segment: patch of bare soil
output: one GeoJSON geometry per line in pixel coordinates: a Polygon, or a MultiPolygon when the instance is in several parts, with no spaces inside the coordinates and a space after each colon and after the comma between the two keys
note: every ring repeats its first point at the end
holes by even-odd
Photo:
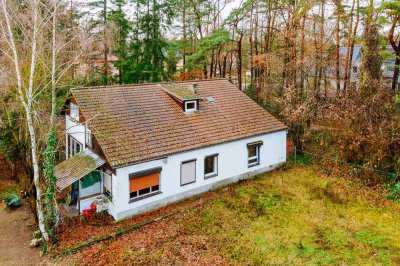
{"type": "Polygon", "coordinates": [[[44,259],[39,256],[39,250],[30,248],[29,244],[32,238],[33,232],[35,229],[35,225],[34,218],[29,209],[27,202],[23,200],[21,208],[13,210],[7,208],[4,203],[0,203],[0,265],[46,265],[44,259]]]}

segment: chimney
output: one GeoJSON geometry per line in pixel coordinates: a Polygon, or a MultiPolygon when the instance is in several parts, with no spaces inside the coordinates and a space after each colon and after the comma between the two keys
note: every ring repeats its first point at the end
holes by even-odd
{"type": "Polygon", "coordinates": [[[196,95],[198,92],[198,84],[197,83],[193,83],[190,88],[196,95]]]}

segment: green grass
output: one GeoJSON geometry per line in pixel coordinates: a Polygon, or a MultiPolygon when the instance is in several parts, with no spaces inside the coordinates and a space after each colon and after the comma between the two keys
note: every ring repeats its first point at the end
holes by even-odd
{"type": "Polygon", "coordinates": [[[211,246],[234,264],[255,265],[287,265],[291,264],[312,265],[400,265],[400,207],[395,203],[381,199],[372,191],[363,187],[357,183],[334,177],[326,177],[316,173],[311,167],[299,167],[264,175],[253,180],[230,186],[221,190],[220,195],[202,208],[189,211],[191,219],[185,221],[185,230],[195,235],[202,235],[207,237],[211,246]]]}
{"type": "Polygon", "coordinates": [[[9,195],[14,194],[18,195],[20,189],[18,185],[14,184],[12,185],[8,185],[4,187],[0,187],[0,200],[5,200],[9,195]]]}

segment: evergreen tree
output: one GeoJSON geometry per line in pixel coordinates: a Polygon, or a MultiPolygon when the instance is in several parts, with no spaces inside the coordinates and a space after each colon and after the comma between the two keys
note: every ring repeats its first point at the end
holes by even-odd
{"type": "Polygon", "coordinates": [[[118,75],[118,80],[121,85],[124,77],[124,64],[127,59],[127,38],[129,33],[131,29],[131,22],[127,18],[127,16],[123,9],[126,5],[126,0],[114,0],[111,2],[113,7],[109,13],[109,20],[115,23],[118,31],[117,38],[116,37],[114,52],[117,56],[119,60],[118,61],[117,66],[119,74],[118,75]]]}

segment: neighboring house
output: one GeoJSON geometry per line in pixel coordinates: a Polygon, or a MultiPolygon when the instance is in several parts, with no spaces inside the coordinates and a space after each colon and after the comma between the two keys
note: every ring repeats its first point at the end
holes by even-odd
{"type": "MultiPolygon", "coordinates": [[[[391,86],[394,74],[395,58],[395,53],[391,45],[387,45],[389,46],[386,46],[386,51],[383,56],[384,60],[382,66],[382,74],[383,78],[389,86],[391,86]]],[[[400,74],[397,81],[397,90],[400,91],[400,74]]]]}
{"type": "MultiPolygon", "coordinates": [[[[389,44],[383,52],[382,51],[383,56],[382,71],[382,78],[384,82],[390,86],[392,82],[394,70],[395,55],[392,48],[389,44]]],[[[349,72],[350,74],[350,85],[354,87],[358,87],[360,82],[360,72],[362,64],[362,46],[358,45],[354,46],[352,61],[352,66],[349,72]]],[[[347,52],[347,47],[341,45],[340,50],[340,88],[344,89],[345,64],[347,52]]],[[[336,89],[336,79],[334,69],[330,69],[329,74],[327,74],[327,78],[331,88],[336,89]]],[[[400,89],[400,75],[397,84],[397,89],[400,89]]]]}
{"type": "Polygon", "coordinates": [[[66,102],[66,148],[68,159],[56,166],[57,188],[60,194],[68,193],[68,203],[81,211],[88,208],[93,201],[100,202],[98,209],[105,209],[117,220],[155,208],[240,180],[274,169],[286,161],[286,143],[287,127],[246,96],[226,79],[172,83],[128,85],[71,89],[71,99],[66,102]]]}
{"type": "MultiPolygon", "coordinates": [[[[349,79],[351,87],[357,87],[359,84],[359,78],[362,61],[362,46],[358,45],[355,45],[353,51],[351,63],[351,69],[349,69],[349,75],[350,73],[349,79]]],[[[347,51],[347,46],[339,46],[340,66],[339,70],[340,82],[340,88],[343,89],[344,87],[345,70],[347,51]]],[[[331,66],[327,74],[327,80],[329,84],[332,89],[336,90],[336,73],[335,66],[331,66]]]]}
{"type": "MultiPolygon", "coordinates": [[[[104,53],[101,51],[93,52],[79,60],[76,66],[76,74],[79,76],[88,77],[95,73],[99,73],[104,74],[104,70],[105,62],[104,53]]],[[[118,57],[114,55],[109,54],[107,58],[108,70],[108,76],[115,77],[119,74],[117,67],[115,66],[118,61],[118,57]]]]}

